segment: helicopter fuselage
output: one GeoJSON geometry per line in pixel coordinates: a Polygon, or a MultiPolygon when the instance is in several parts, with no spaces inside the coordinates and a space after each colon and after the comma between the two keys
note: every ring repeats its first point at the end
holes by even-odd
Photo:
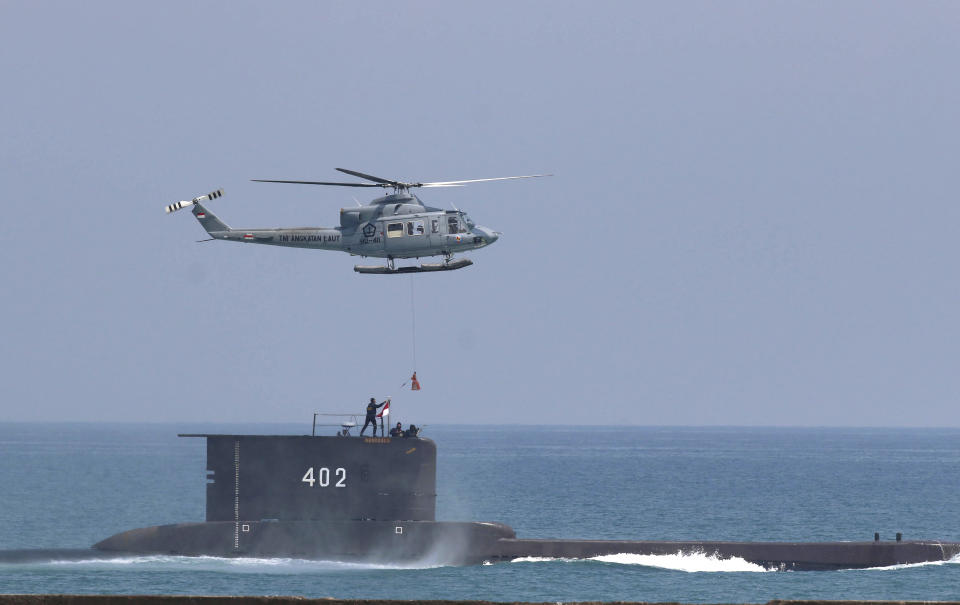
{"type": "Polygon", "coordinates": [[[458,209],[446,210],[427,206],[409,190],[422,187],[455,187],[482,182],[537,178],[552,175],[540,174],[449,181],[409,182],[388,179],[338,167],[337,171],[359,178],[367,182],[346,182],[251,179],[255,182],[393,189],[393,193],[375,199],[365,205],[341,209],[339,227],[325,227],[233,229],[211,212],[201,203],[223,196],[222,189],[188,200],[182,200],[166,206],[167,214],[190,207],[194,215],[212,239],[280,246],[340,251],[357,256],[387,258],[386,266],[354,266],[355,272],[370,274],[390,274],[457,270],[474,264],[467,258],[453,259],[455,253],[487,247],[498,239],[501,233],[475,224],[467,214],[458,209]],[[394,260],[435,256],[445,256],[443,263],[422,263],[418,266],[396,266],[394,260]]]}
{"type": "Polygon", "coordinates": [[[363,207],[341,209],[339,227],[318,227],[234,229],[227,226],[199,202],[194,206],[193,213],[213,239],[271,245],[347,252],[352,255],[393,259],[414,258],[442,255],[449,257],[456,253],[485,247],[498,239],[499,233],[475,224],[465,212],[458,210],[446,210],[425,206],[414,194],[398,193],[377,198],[363,207]]]}

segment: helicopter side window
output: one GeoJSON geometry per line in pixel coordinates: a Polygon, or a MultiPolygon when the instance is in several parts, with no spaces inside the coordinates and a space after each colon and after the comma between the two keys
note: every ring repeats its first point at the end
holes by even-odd
{"type": "Polygon", "coordinates": [[[435,234],[439,233],[439,220],[437,219],[432,219],[431,222],[431,234],[435,234]]]}
{"type": "Polygon", "coordinates": [[[458,220],[456,216],[449,216],[448,219],[448,233],[455,234],[459,232],[459,224],[458,220]]]}
{"type": "Polygon", "coordinates": [[[391,223],[387,225],[387,237],[392,238],[401,237],[403,234],[403,223],[399,222],[395,223],[391,223]]]}
{"type": "Polygon", "coordinates": [[[407,223],[407,234],[412,236],[415,235],[424,235],[424,226],[423,221],[412,221],[407,223]]]}

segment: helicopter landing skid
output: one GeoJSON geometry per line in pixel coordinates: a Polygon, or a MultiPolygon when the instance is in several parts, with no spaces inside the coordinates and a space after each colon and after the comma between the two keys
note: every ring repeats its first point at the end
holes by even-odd
{"type": "Polygon", "coordinates": [[[472,265],[472,261],[468,259],[456,259],[458,260],[441,263],[425,263],[419,266],[392,267],[390,266],[364,266],[358,265],[354,267],[355,272],[367,274],[387,274],[410,273],[445,271],[460,269],[472,265]]]}

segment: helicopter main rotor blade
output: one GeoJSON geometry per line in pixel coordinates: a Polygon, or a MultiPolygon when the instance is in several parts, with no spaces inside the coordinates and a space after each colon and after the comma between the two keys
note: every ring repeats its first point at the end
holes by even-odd
{"type": "Polygon", "coordinates": [[[535,175],[513,176],[505,177],[501,177],[478,179],[440,182],[433,182],[419,183],[413,186],[426,187],[443,187],[458,186],[462,184],[481,182],[507,180],[545,177],[554,176],[551,174],[539,174],[535,175]]]}
{"type": "Polygon", "coordinates": [[[252,179],[250,180],[256,182],[279,183],[302,184],[335,186],[358,187],[383,187],[388,185],[362,183],[325,182],[304,181],[286,180],[274,180],[252,179]]]}
{"type": "Polygon", "coordinates": [[[395,187],[407,187],[409,184],[374,176],[363,173],[342,168],[336,168],[336,170],[354,176],[378,183],[395,187]]]}
{"type": "Polygon", "coordinates": [[[250,179],[255,182],[283,183],[354,187],[370,187],[393,188],[397,191],[420,187],[457,187],[471,183],[545,177],[554,176],[550,174],[542,174],[463,180],[451,181],[429,182],[409,183],[391,180],[343,168],[335,168],[338,171],[373,182],[368,183],[321,182],[313,181],[250,179]]]}

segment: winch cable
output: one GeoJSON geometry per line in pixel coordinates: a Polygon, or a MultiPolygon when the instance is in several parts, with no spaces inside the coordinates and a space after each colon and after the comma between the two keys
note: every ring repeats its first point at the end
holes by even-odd
{"type": "Polygon", "coordinates": [[[410,277],[410,294],[411,306],[412,328],[412,354],[414,375],[416,372],[417,367],[416,352],[416,323],[415,306],[414,291],[415,293],[414,284],[414,278],[412,274],[410,277]]]}
{"type": "Polygon", "coordinates": [[[420,384],[417,377],[416,340],[416,325],[415,302],[414,294],[415,290],[414,285],[414,277],[411,273],[410,279],[411,293],[411,307],[412,329],[412,349],[413,371],[411,378],[411,390],[420,390],[420,384]]]}
{"type": "Polygon", "coordinates": [[[411,344],[412,342],[412,353],[413,371],[412,375],[408,381],[404,381],[399,388],[403,388],[409,383],[411,386],[411,390],[421,390],[419,381],[417,377],[416,340],[416,324],[414,276],[410,275],[410,282],[411,319],[412,333],[411,344]]]}

